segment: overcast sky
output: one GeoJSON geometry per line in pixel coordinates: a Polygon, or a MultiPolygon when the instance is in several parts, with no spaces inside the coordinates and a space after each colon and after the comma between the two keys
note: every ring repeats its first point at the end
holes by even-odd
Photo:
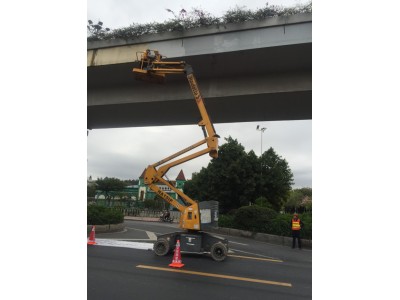
{"type": "MultiPolygon", "coordinates": [[[[145,127],[114,129],[98,129],[89,131],[87,139],[88,175],[95,179],[101,177],[116,177],[122,179],[137,179],[146,166],[172,154],[202,139],[203,135],[201,129],[193,121],[195,125],[179,126],[145,127]]],[[[257,125],[268,128],[262,135],[262,148],[265,152],[270,146],[283,158],[287,160],[294,175],[294,188],[305,187],[312,187],[312,120],[305,121],[253,122],[221,124],[215,124],[216,131],[221,136],[220,145],[225,142],[224,138],[230,136],[236,139],[244,146],[246,151],[254,150],[259,157],[261,150],[261,132],[256,130],[257,125]]],[[[225,11],[238,5],[250,9],[262,8],[267,1],[240,1],[224,0],[216,1],[184,0],[156,1],[157,5],[149,5],[149,2],[133,1],[88,0],[88,19],[96,22],[100,20],[108,27],[112,29],[128,26],[134,23],[161,22],[172,17],[165,8],[178,12],[183,8],[190,10],[194,8],[201,8],[215,16],[222,16],[225,11]]],[[[187,178],[191,178],[191,174],[207,166],[211,158],[207,155],[171,169],[167,175],[170,180],[175,179],[182,168],[187,178]]],[[[307,1],[277,0],[267,2],[271,5],[293,5],[307,1]]]]}

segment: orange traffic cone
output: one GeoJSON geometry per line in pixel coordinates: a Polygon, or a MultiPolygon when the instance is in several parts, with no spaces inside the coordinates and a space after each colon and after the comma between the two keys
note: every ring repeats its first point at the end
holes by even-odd
{"type": "Polygon", "coordinates": [[[91,231],[87,244],[90,245],[94,245],[96,244],[95,239],[95,225],[93,225],[91,231]]]}
{"type": "Polygon", "coordinates": [[[180,246],[180,242],[181,241],[177,240],[176,247],[175,247],[173,259],[171,264],[169,264],[170,267],[179,268],[183,267],[184,265],[181,260],[180,246]]]}

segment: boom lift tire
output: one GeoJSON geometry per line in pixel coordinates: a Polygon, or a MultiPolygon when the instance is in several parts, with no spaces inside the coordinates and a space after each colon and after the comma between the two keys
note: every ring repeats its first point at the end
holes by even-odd
{"type": "Polygon", "coordinates": [[[214,244],[213,244],[210,250],[211,257],[216,261],[220,262],[224,260],[226,260],[225,259],[227,255],[227,249],[223,243],[219,242],[214,244]]]}
{"type": "Polygon", "coordinates": [[[169,242],[165,239],[158,239],[154,244],[153,249],[156,255],[160,256],[164,256],[168,253],[170,249],[169,242]]]}

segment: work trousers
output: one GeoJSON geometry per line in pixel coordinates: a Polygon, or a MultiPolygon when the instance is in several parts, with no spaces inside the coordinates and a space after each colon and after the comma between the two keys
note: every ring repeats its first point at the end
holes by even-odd
{"type": "Polygon", "coordinates": [[[292,235],[293,239],[292,244],[292,248],[295,248],[295,243],[297,237],[298,244],[298,248],[302,249],[301,248],[301,243],[300,234],[300,230],[292,230],[292,235]]]}

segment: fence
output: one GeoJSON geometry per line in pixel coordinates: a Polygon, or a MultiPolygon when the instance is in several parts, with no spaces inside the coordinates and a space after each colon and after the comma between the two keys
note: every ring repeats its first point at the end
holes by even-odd
{"type": "MultiPolygon", "coordinates": [[[[150,209],[132,208],[116,207],[114,208],[120,211],[125,215],[123,216],[127,216],[148,217],[152,217],[156,218],[160,217],[163,213],[163,211],[158,209],[150,209]]],[[[180,218],[180,212],[176,211],[170,211],[171,217],[172,217],[176,220],[180,218]]]]}

